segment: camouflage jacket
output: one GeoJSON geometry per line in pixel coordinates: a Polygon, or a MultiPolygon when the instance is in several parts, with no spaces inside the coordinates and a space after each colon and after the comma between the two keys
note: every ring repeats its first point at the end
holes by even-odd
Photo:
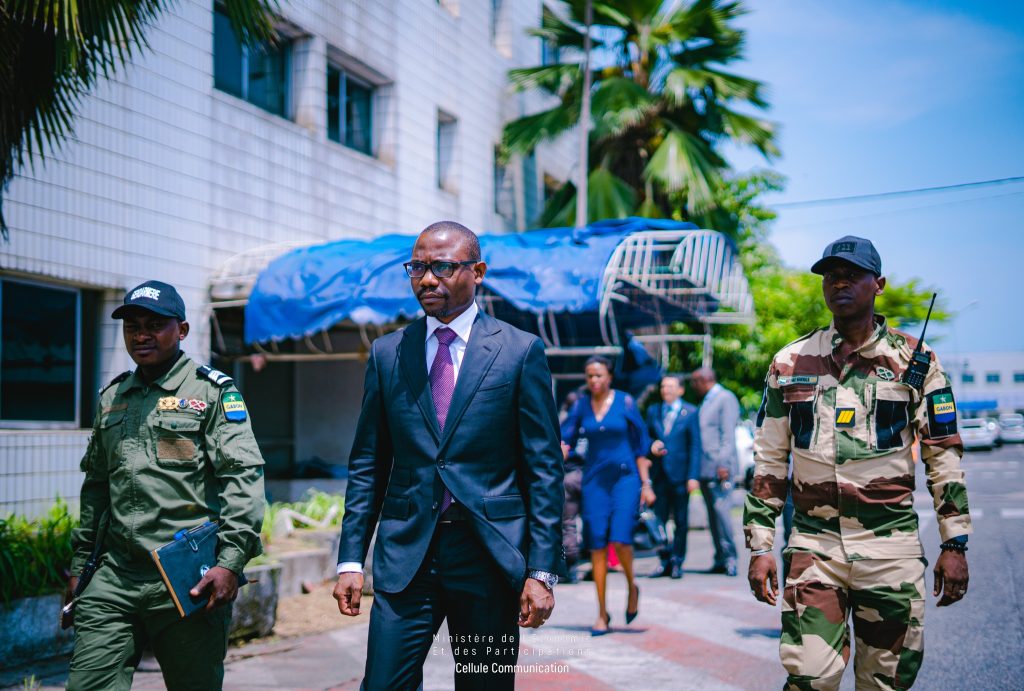
{"type": "Polygon", "coordinates": [[[921,393],[901,381],[918,341],[887,326],[884,317],[876,316],[877,328],[872,338],[842,362],[837,349],[842,340],[834,325],[817,330],[782,349],[774,358],[766,379],[765,394],[756,420],[754,481],[745,502],[744,519],[747,546],[754,550],[772,548],[776,520],[791,489],[795,508],[790,547],[811,550],[847,560],[918,557],[923,555],[914,508],[915,469],[912,446],[918,436],[942,541],[972,532],[961,464],[962,445],[956,426],[956,409],[949,378],[930,349],[931,364],[921,393]]]}

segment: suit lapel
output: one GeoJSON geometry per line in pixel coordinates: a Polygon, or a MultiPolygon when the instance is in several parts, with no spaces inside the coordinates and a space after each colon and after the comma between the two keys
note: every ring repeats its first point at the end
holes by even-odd
{"type": "Polygon", "coordinates": [[[481,311],[475,321],[460,368],[447,418],[441,446],[445,445],[458,425],[469,403],[500,350],[500,346],[492,336],[502,329],[497,321],[481,311]]]}
{"type": "Polygon", "coordinates": [[[406,327],[399,349],[399,357],[403,374],[407,385],[415,398],[436,444],[440,441],[441,435],[437,420],[427,375],[425,343],[426,335],[426,318],[421,318],[406,327]]]}
{"type": "Polygon", "coordinates": [[[663,404],[655,404],[653,419],[657,439],[664,439],[665,433],[663,422],[664,417],[663,412],[663,404]]]}

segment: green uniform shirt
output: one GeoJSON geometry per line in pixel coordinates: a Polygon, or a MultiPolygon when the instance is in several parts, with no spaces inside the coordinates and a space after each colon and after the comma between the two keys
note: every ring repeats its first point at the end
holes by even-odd
{"type": "Polygon", "coordinates": [[[929,347],[931,363],[921,392],[901,382],[917,341],[888,327],[883,317],[876,317],[879,323],[871,339],[843,360],[837,351],[843,339],[833,325],[816,331],[784,348],[776,355],[769,370],[754,441],[755,473],[744,511],[746,540],[751,550],[772,549],[776,520],[791,490],[795,509],[790,546],[848,560],[920,557],[923,553],[918,534],[918,519],[913,507],[915,468],[912,447],[918,437],[942,540],[972,532],[961,462],[962,444],[956,426],[956,408],[949,379],[929,347]]]}
{"type": "Polygon", "coordinates": [[[264,512],[263,461],[239,393],[225,376],[220,387],[199,371],[193,361],[182,353],[170,371],[149,386],[134,373],[102,391],[90,442],[80,467],[86,475],[81,492],[81,526],[73,533],[74,558],[71,573],[79,574],[90,552],[101,515],[109,506],[110,522],[105,541],[105,560],[124,572],[151,578],[158,574],[149,552],[173,539],[175,532],[213,519],[220,522],[217,564],[240,574],[247,561],[263,552],[259,536],[264,512]]]}

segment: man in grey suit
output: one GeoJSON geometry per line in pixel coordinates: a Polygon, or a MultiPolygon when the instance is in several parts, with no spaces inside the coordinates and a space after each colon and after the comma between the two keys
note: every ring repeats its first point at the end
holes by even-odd
{"type": "Polygon", "coordinates": [[[732,576],[737,576],[737,552],[734,541],[730,512],[733,480],[738,474],[738,457],[735,439],[735,431],[739,421],[740,409],[736,396],[717,382],[716,374],[710,367],[696,369],[690,378],[694,391],[702,398],[698,413],[701,443],[703,449],[699,474],[700,487],[707,508],[709,524],[714,544],[714,561],[710,573],[722,573],[732,576]]]}
{"type": "Polygon", "coordinates": [[[519,644],[518,627],[542,626],[554,607],[553,588],[564,568],[561,530],[563,467],[550,374],[542,341],[480,311],[473,298],[486,272],[476,235],[460,224],[441,221],[420,233],[405,269],[426,316],[373,342],[367,365],[361,413],[351,454],[334,595],[342,615],[359,615],[363,563],[376,526],[373,566],[375,593],[370,616],[364,690],[413,690],[422,684],[422,668],[441,623],[447,619],[455,665],[455,689],[513,689],[519,644]]]}

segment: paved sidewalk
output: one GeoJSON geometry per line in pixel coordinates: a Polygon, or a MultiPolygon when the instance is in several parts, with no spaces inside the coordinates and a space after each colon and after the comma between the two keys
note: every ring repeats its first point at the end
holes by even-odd
{"type": "MultiPolygon", "coordinates": [[[[629,627],[623,623],[626,598],[625,578],[620,572],[609,575],[609,611],[612,617],[612,634],[595,638],[589,635],[589,628],[596,618],[596,598],[593,583],[557,586],[555,613],[543,628],[522,633],[517,689],[634,689],[779,689],[785,678],[778,659],[779,612],[753,601],[743,579],[699,573],[711,565],[710,537],[706,531],[691,531],[688,572],[682,580],[640,578],[640,616],[629,627]]],[[[365,622],[326,633],[245,646],[230,650],[226,668],[225,690],[274,689],[293,691],[358,688],[365,660],[367,627],[365,622]]],[[[452,689],[454,664],[446,628],[441,628],[425,667],[424,689],[452,689]]],[[[66,676],[66,661],[57,660],[28,670],[45,689],[61,689],[66,676]]],[[[156,663],[146,659],[136,675],[133,689],[164,689],[156,663]]],[[[639,573],[649,573],[657,568],[657,560],[649,557],[637,561],[639,573]]],[[[324,602],[325,609],[334,607],[333,600],[324,602]]],[[[0,683],[14,683],[9,676],[0,683]]]]}

